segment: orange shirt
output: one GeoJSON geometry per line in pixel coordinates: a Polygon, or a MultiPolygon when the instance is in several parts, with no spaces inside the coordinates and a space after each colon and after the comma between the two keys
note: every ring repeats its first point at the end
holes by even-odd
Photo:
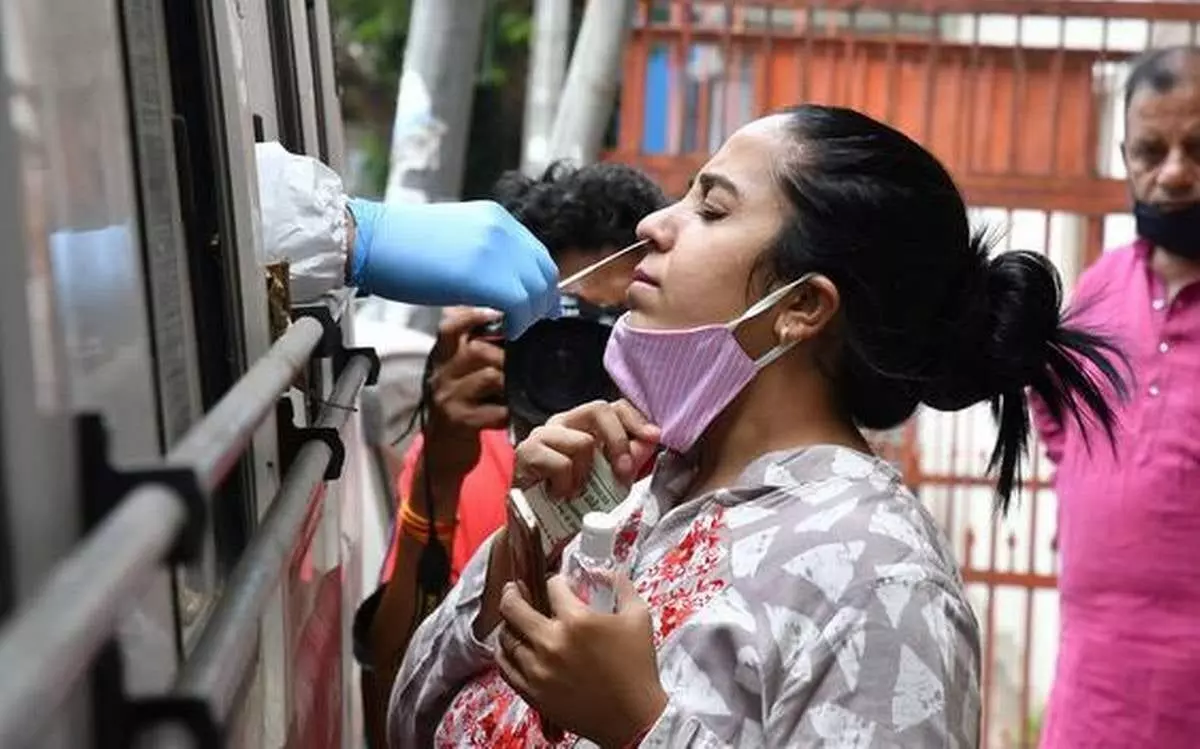
{"type": "MultiPolygon", "coordinates": [[[[461,488],[455,533],[450,552],[451,582],[457,581],[460,572],[483,542],[505,524],[507,495],[511,484],[515,461],[515,454],[506,430],[485,430],[480,433],[480,457],[478,462],[465,477],[461,488]]],[[[414,491],[412,485],[417,463],[423,448],[423,435],[417,435],[405,455],[396,487],[398,497],[410,498],[415,509],[424,514],[423,500],[414,491]]],[[[399,508],[397,507],[388,551],[381,574],[381,583],[390,579],[395,562],[399,538],[399,508]]]]}

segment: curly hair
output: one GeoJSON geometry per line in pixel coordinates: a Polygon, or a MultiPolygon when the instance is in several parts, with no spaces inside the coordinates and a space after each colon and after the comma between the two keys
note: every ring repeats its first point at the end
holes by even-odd
{"type": "Polygon", "coordinates": [[[643,217],[667,204],[666,195],[651,179],[636,169],[619,163],[599,163],[577,168],[564,161],[555,161],[539,177],[533,178],[516,171],[507,172],[500,177],[493,190],[493,198],[546,245],[552,257],[557,260],[562,252],[569,249],[596,252],[622,247],[635,241],[635,227],[643,217]]]}

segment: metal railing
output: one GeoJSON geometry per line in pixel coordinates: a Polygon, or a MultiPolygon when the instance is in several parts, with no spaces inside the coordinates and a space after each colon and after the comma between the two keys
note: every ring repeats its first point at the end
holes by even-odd
{"type": "MultiPolygon", "coordinates": [[[[284,567],[329,467],[335,456],[330,445],[319,440],[310,440],[299,449],[264,520],[240,559],[200,639],[176,681],[178,694],[204,700],[217,720],[224,721],[252,665],[258,638],[260,620],[271,594],[279,584],[284,567]]],[[[340,431],[348,420],[356,399],[371,371],[372,363],[364,356],[352,356],[336,381],[331,399],[322,412],[315,428],[340,431]]]]}
{"type": "Polygon", "coordinates": [[[307,363],[323,337],[324,329],[319,321],[311,317],[303,317],[294,322],[274,344],[266,356],[259,360],[216,405],[196,427],[190,430],[168,455],[167,464],[189,467],[195,472],[202,489],[210,493],[226,478],[250,443],[256,430],[274,408],[278,397],[285,392],[307,363]]]}
{"type": "Polygon", "coordinates": [[[0,633],[0,738],[0,747],[21,747],[35,739],[68,697],[114,629],[120,613],[134,600],[166,557],[188,518],[185,505],[174,491],[153,485],[135,490],[56,567],[38,595],[20,609],[0,633]]]}
{"type": "Polygon", "coordinates": [[[253,658],[259,620],[267,598],[279,581],[284,551],[300,530],[306,510],[319,485],[330,475],[330,464],[344,460],[338,434],[347,421],[361,389],[378,373],[373,352],[341,349],[336,320],[320,316],[301,316],[167,456],[163,464],[141,472],[112,472],[128,487],[71,553],[57,565],[38,594],[12,614],[0,633],[0,747],[20,747],[36,739],[87,673],[105,644],[111,641],[121,613],[144,592],[155,571],[168,561],[178,561],[181,539],[202,533],[204,502],[187,495],[194,494],[205,500],[225,480],[265,420],[315,354],[334,356],[339,373],[331,400],[298,449],[275,501],[234,572],[191,659],[185,664],[177,683],[177,696],[193,697],[188,714],[195,715],[197,706],[219,725],[224,719],[253,658]],[[179,491],[179,477],[191,490],[179,491]],[[338,351],[329,351],[331,339],[338,343],[338,351]]]}

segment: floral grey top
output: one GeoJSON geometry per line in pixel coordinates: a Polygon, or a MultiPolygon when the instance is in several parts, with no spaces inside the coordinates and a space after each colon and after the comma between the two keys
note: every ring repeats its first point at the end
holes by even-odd
{"type": "MultiPolygon", "coordinates": [[[[641,747],[977,747],[980,713],[978,624],[966,599],[953,556],[929,515],[888,464],[844,447],[818,446],[764,455],[749,466],[734,487],[680,502],[692,475],[681,456],[664,455],[651,478],[639,483],[618,511],[626,519],[616,550],[653,614],[660,673],[670,703],[641,747]]],[[[489,543],[477,553],[442,606],[418,629],[394,687],[389,710],[389,734],[392,747],[546,747],[535,713],[506,685],[493,665],[491,647],[471,635],[485,580],[489,543]]],[[[591,746],[590,742],[568,736],[556,746],[591,746]]]]}

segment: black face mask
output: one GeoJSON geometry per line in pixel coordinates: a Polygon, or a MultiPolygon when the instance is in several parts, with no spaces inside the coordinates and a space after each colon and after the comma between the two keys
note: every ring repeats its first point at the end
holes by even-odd
{"type": "Polygon", "coordinates": [[[1137,234],[1165,251],[1183,258],[1194,260],[1200,259],[1200,202],[1190,204],[1183,208],[1165,211],[1151,204],[1135,200],[1134,211],[1137,234]]]}

